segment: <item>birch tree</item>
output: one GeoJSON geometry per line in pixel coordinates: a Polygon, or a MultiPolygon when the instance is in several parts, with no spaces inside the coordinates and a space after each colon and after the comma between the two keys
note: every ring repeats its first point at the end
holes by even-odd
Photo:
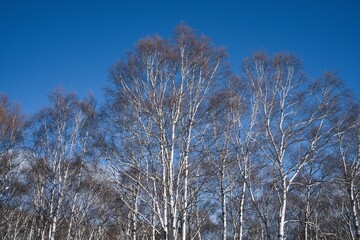
{"type": "Polygon", "coordinates": [[[338,176],[337,184],[338,182],[341,188],[345,189],[346,208],[345,217],[348,227],[349,236],[353,240],[360,238],[360,215],[359,211],[360,197],[359,185],[360,173],[360,130],[359,119],[360,115],[359,108],[359,104],[356,100],[352,100],[344,97],[345,102],[340,102],[338,107],[340,113],[336,119],[335,118],[336,130],[334,140],[334,154],[339,161],[339,165],[341,170],[341,176],[338,176]]]}
{"type": "Polygon", "coordinates": [[[0,95],[0,212],[1,216],[0,225],[0,238],[5,239],[12,239],[16,237],[18,232],[22,227],[20,223],[25,221],[26,217],[21,212],[21,199],[25,192],[24,185],[19,178],[21,165],[23,161],[21,156],[20,145],[23,135],[23,131],[25,122],[18,106],[10,102],[7,96],[3,95],[0,95]]]}
{"type": "Polygon", "coordinates": [[[256,117],[258,113],[257,103],[247,99],[251,97],[247,88],[237,77],[232,77],[228,87],[212,98],[211,105],[212,109],[210,121],[213,129],[211,140],[206,148],[209,149],[212,169],[208,176],[211,183],[208,187],[220,204],[222,227],[222,238],[226,239],[231,236],[234,239],[242,239],[244,236],[246,193],[250,179],[251,158],[255,153],[255,131],[257,123],[256,117]]]}
{"type": "Polygon", "coordinates": [[[331,74],[325,75],[323,82],[307,86],[304,76],[301,70],[299,60],[290,55],[280,55],[270,58],[265,55],[260,53],[246,60],[244,64],[244,74],[246,78],[260,102],[261,116],[263,126],[262,139],[258,141],[263,156],[270,161],[274,169],[273,180],[273,187],[276,192],[280,206],[278,210],[278,239],[282,240],[286,238],[286,234],[288,194],[293,184],[294,180],[302,169],[308,164],[316,150],[323,147],[332,128],[326,121],[329,114],[329,104],[333,103],[334,91],[336,87],[336,80],[331,74]]]}
{"type": "MultiPolygon", "coordinates": [[[[129,154],[117,157],[115,162],[117,166],[126,166],[124,170],[135,169],[140,172],[137,178],[132,179],[147,197],[139,200],[145,202],[161,226],[161,230],[152,225],[156,231],[161,233],[163,239],[187,239],[189,207],[193,198],[189,189],[191,182],[196,180],[192,175],[192,166],[196,164],[196,158],[191,159],[203,128],[203,120],[206,98],[216,82],[224,78],[227,70],[224,51],[213,46],[211,42],[205,37],[199,37],[188,27],[181,25],[176,28],[173,40],[165,41],[159,37],[149,38],[140,41],[134,51],[128,55],[127,59],[115,65],[112,72],[112,78],[113,86],[109,92],[111,97],[109,101],[115,115],[111,115],[115,119],[121,119],[120,115],[124,113],[129,118],[124,122],[120,122],[123,139],[133,139],[136,145],[131,147],[139,150],[137,155],[133,156],[129,154]]],[[[150,223],[155,221],[148,215],[146,221],[150,223]]],[[[121,145],[122,140],[118,139],[117,146],[121,145]]]]}
{"type": "Polygon", "coordinates": [[[82,179],[82,174],[90,160],[91,153],[94,148],[91,148],[93,134],[96,129],[96,115],[94,109],[94,102],[91,98],[80,102],[74,94],[65,94],[59,89],[50,95],[51,106],[45,108],[35,115],[29,128],[30,137],[32,137],[29,148],[32,152],[29,156],[29,179],[33,184],[34,188],[31,196],[38,221],[34,222],[36,235],[34,236],[38,239],[54,239],[61,236],[64,239],[73,237],[72,230],[74,219],[75,207],[79,195],[77,190],[82,179]],[[69,228],[66,234],[64,229],[58,230],[58,225],[67,221],[69,228]]]}
{"type": "Polygon", "coordinates": [[[245,205],[251,202],[246,202],[247,198],[248,189],[251,187],[251,182],[252,178],[251,173],[254,166],[252,162],[257,153],[256,139],[259,127],[259,121],[258,117],[259,113],[259,101],[255,94],[251,91],[248,85],[239,79],[233,78],[230,85],[231,94],[228,105],[230,108],[231,133],[232,149],[236,163],[233,168],[231,176],[233,188],[237,190],[232,192],[232,200],[237,209],[233,209],[237,214],[237,218],[233,220],[234,228],[234,239],[238,239],[240,240],[244,238],[245,214],[245,205]]]}
{"type": "Polygon", "coordinates": [[[221,239],[226,240],[229,235],[230,229],[228,226],[229,196],[232,189],[231,180],[230,170],[233,166],[233,156],[231,153],[231,130],[232,125],[229,116],[229,110],[228,106],[229,92],[225,90],[214,96],[213,95],[210,103],[212,110],[208,118],[211,128],[208,144],[204,148],[209,156],[207,174],[207,183],[206,185],[208,190],[212,195],[216,206],[219,211],[218,215],[221,222],[221,239]]]}

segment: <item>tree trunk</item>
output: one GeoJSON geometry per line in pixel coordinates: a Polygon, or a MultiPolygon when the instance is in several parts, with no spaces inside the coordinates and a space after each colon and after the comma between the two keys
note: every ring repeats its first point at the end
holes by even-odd
{"type": "Polygon", "coordinates": [[[352,180],[349,188],[350,198],[352,212],[353,218],[353,222],[355,233],[355,239],[360,239],[359,218],[357,210],[357,205],[356,207],[357,202],[356,202],[354,190],[355,186],[354,180],[352,180]]]}
{"type": "Polygon", "coordinates": [[[138,202],[137,204],[138,198],[138,190],[134,190],[136,191],[136,194],[134,202],[134,210],[132,220],[132,240],[136,240],[137,238],[137,222],[138,206],[138,202]]]}
{"type": "Polygon", "coordinates": [[[279,217],[279,228],[278,239],[280,240],[284,240],[286,239],[285,232],[285,228],[286,220],[285,222],[286,216],[287,198],[287,192],[286,179],[283,179],[282,194],[282,200],[280,208],[279,217]]]}
{"type": "Polygon", "coordinates": [[[243,187],[241,195],[240,207],[239,212],[239,235],[238,239],[241,240],[243,239],[243,234],[244,216],[244,210],[245,200],[247,184],[246,183],[246,179],[243,183],[243,187]]]}
{"type": "Polygon", "coordinates": [[[183,208],[184,208],[182,220],[182,240],[186,240],[187,222],[187,217],[188,193],[189,169],[188,157],[186,155],[185,160],[185,167],[184,186],[184,204],[183,208]]]}
{"type": "Polygon", "coordinates": [[[309,238],[309,226],[310,210],[310,196],[311,186],[308,185],[307,188],[307,198],[306,202],[305,217],[304,235],[305,240],[308,240],[309,238]]]}
{"type": "Polygon", "coordinates": [[[221,188],[221,199],[222,211],[223,229],[223,240],[226,240],[227,236],[227,217],[226,200],[226,193],[224,187],[224,179],[222,179],[221,188]]]}

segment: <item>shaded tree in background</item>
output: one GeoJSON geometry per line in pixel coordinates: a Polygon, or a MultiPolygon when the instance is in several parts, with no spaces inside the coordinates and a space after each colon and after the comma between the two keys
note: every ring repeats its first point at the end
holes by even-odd
{"type": "Polygon", "coordinates": [[[32,117],[28,130],[30,135],[27,176],[32,188],[29,203],[34,210],[34,217],[30,234],[39,239],[81,239],[85,237],[78,233],[82,229],[73,227],[81,224],[85,226],[88,224],[82,215],[89,208],[87,198],[91,191],[87,192],[84,196],[82,191],[86,184],[86,177],[91,173],[94,162],[94,148],[97,121],[94,101],[91,97],[80,102],[74,94],[63,94],[61,88],[50,95],[50,106],[43,109],[32,117]]]}
{"type": "Polygon", "coordinates": [[[19,178],[21,166],[23,160],[20,149],[19,143],[21,142],[23,135],[23,130],[25,122],[23,117],[20,112],[20,107],[10,102],[7,96],[3,95],[0,95],[0,215],[2,216],[0,219],[0,238],[4,239],[9,238],[16,239],[19,232],[25,227],[24,223],[27,219],[20,215],[22,210],[21,201],[21,196],[25,190],[20,178],[19,178]]]}

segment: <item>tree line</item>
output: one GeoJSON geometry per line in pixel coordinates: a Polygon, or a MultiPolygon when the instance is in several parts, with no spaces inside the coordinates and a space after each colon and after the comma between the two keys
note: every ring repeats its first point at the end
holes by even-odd
{"type": "Polygon", "coordinates": [[[120,61],[110,69],[110,78],[103,104],[99,107],[92,96],[81,99],[74,94],[58,89],[50,93],[48,104],[30,117],[25,117],[18,106],[2,94],[0,99],[0,239],[150,239],[181,240],[222,239],[280,239],[360,239],[360,127],[359,101],[334,73],[328,72],[314,80],[307,77],[298,58],[290,53],[271,56],[261,52],[255,53],[243,61],[240,75],[232,73],[225,49],[217,47],[207,37],[198,35],[187,26],[179,25],[170,39],[164,39],[158,36],[144,38],[120,61]]]}

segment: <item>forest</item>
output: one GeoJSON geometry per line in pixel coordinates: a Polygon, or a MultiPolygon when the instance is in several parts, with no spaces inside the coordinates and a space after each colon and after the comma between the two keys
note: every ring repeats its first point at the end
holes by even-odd
{"type": "Polygon", "coordinates": [[[78,240],[82,239],[107,240],[115,239],[184,240],[303,239],[323,240],[327,239],[360,240],[360,99],[349,90],[335,73],[327,72],[313,80],[307,76],[298,57],[292,54],[282,53],[271,56],[263,52],[257,52],[235,65],[240,67],[239,75],[233,72],[225,49],[217,46],[208,38],[183,25],[179,25],[168,40],[158,36],[143,38],[111,68],[103,102],[99,104],[93,96],[81,98],[60,88],[49,93],[48,104],[31,116],[22,113],[19,105],[12,102],[10,96],[0,95],[0,239],[78,240]]]}

